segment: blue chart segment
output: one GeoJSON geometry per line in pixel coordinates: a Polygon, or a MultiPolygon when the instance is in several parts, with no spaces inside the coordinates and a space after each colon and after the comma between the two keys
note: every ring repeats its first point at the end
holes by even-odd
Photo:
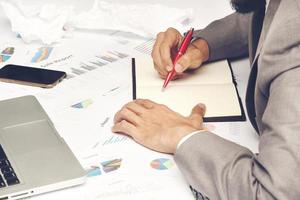
{"type": "Polygon", "coordinates": [[[84,109],[88,107],[93,104],[93,100],[92,99],[89,99],[85,100],[81,102],[75,104],[70,107],[74,108],[79,109],[84,109]]]}
{"type": "Polygon", "coordinates": [[[100,176],[102,173],[100,168],[98,167],[92,167],[91,169],[87,170],[87,177],[91,177],[100,176]]]}
{"type": "Polygon", "coordinates": [[[50,55],[53,49],[53,47],[42,47],[38,49],[38,50],[32,58],[31,61],[33,63],[37,63],[42,61],[48,59],[48,58],[50,55]]]}
{"type": "Polygon", "coordinates": [[[14,53],[14,47],[8,47],[6,48],[1,52],[0,57],[0,63],[5,62],[11,58],[11,57],[14,53]]]}
{"type": "Polygon", "coordinates": [[[125,141],[129,140],[129,138],[125,136],[118,135],[114,135],[112,136],[104,142],[103,143],[102,145],[104,146],[107,145],[112,144],[125,142],[125,141]]]}
{"type": "Polygon", "coordinates": [[[121,166],[122,159],[113,159],[115,160],[111,160],[103,162],[101,164],[103,168],[103,170],[106,174],[107,173],[118,170],[121,166]]]}
{"type": "Polygon", "coordinates": [[[167,170],[173,167],[174,166],[174,162],[170,159],[166,158],[160,158],[153,160],[150,164],[150,165],[153,169],[160,170],[167,170]]]}

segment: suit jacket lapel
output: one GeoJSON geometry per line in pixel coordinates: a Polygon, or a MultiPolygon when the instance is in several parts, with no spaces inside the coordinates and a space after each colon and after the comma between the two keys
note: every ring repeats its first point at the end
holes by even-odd
{"type": "Polygon", "coordinates": [[[255,108],[255,103],[254,98],[256,81],[257,73],[257,61],[266,36],[270,27],[272,21],[279,5],[281,0],[271,0],[268,7],[265,15],[265,9],[258,10],[258,11],[253,13],[252,22],[250,29],[249,46],[249,56],[251,63],[251,70],[248,82],[246,97],[246,103],[248,115],[250,121],[253,126],[259,133],[255,118],[256,117],[255,108]]]}

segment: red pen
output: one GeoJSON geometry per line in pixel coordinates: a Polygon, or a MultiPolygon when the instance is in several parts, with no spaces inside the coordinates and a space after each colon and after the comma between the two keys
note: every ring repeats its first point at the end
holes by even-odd
{"type": "Polygon", "coordinates": [[[192,27],[186,34],[177,53],[173,61],[173,67],[172,71],[168,72],[168,73],[164,82],[163,87],[162,89],[166,88],[166,87],[171,79],[173,78],[176,73],[175,68],[175,66],[180,57],[185,53],[191,41],[194,29],[192,27]]]}

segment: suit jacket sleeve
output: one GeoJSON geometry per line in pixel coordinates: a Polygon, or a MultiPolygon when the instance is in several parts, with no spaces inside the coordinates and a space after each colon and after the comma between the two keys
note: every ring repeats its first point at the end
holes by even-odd
{"type": "Polygon", "coordinates": [[[208,25],[205,29],[201,30],[195,31],[194,38],[196,39],[201,38],[207,41],[209,46],[210,55],[209,56],[209,61],[211,61],[228,58],[233,58],[248,55],[248,34],[250,23],[251,18],[251,14],[244,14],[234,13],[224,18],[215,21],[208,25]]]}
{"type": "Polygon", "coordinates": [[[292,20],[290,23],[280,24],[280,33],[274,32],[274,37],[269,36],[268,43],[264,45],[272,45],[272,49],[265,46],[264,55],[261,55],[261,63],[265,63],[257,77],[258,85],[257,92],[261,98],[267,99],[257,102],[266,105],[260,119],[256,119],[261,123],[259,146],[259,154],[254,154],[248,149],[219,137],[212,133],[208,132],[204,132],[194,135],[182,144],[175,154],[175,160],[190,185],[203,194],[213,200],[234,200],[249,199],[272,200],[276,199],[285,200],[298,200],[300,197],[300,192],[299,188],[300,182],[300,97],[300,50],[299,21],[292,20]],[[290,37],[282,37],[283,34],[290,37]]]}

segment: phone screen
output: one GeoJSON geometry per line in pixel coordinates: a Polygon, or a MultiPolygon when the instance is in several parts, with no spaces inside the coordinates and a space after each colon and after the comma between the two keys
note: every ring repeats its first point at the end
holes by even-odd
{"type": "Polygon", "coordinates": [[[51,85],[62,79],[66,76],[66,73],[62,71],[51,70],[38,68],[29,67],[25,66],[13,65],[7,65],[0,69],[0,79],[4,79],[8,80],[26,82],[30,83],[34,83],[42,85],[51,85]]]}

